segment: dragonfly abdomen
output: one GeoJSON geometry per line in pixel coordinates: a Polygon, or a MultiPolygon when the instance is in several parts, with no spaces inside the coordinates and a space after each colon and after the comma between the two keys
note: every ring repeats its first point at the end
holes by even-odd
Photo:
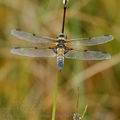
{"type": "Polygon", "coordinates": [[[64,56],[60,56],[62,55],[58,56],[57,57],[57,66],[59,70],[62,70],[64,66],[64,56]]]}

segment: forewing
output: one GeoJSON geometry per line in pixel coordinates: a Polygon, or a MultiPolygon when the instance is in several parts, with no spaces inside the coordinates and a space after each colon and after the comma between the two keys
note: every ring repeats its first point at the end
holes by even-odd
{"type": "Polygon", "coordinates": [[[13,48],[11,51],[11,53],[18,55],[32,57],[55,57],[56,56],[56,52],[55,54],[52,49],[41,49],[31,48],[27,48],[15,47],[17,48],[13,48]]]}
{"type": "Polygon", "coordinates": [[[113,36],[111,35],[106,35],[97,37],[87,38],[82,38],[72,39],[68,41],[73,47],[79,46],[80,45],[87,46],[91,46],[95,45],[102,44],[106,43],[112,40],[113,40],[113,36]]]}
{"type": "Polygon", "coordinates": [[[68,52],[65,54],[66,59],[67,58],[72,59],[87,60],[102,60],[111,59],[111,55],[109,53],[105,53],[100,51],[80,51],[72,50],[68,52]]]}
{"type": "Polygon", "coordinates": [[[43,43],[50,44],[51,42],[55,42],[56,40],[56,39],[48,37],[40,36],[38,36],[34,34],[22,31],[13,29],[12,31],[11,29],[11,34],[16,37],[20,39],[21,39],[32,42],[33,43],[42,43],[45,44],[43,43]]]}

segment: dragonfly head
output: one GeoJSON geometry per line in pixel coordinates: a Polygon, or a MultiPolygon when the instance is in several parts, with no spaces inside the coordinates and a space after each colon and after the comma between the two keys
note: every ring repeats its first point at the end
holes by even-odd
{"type": "Polygon", "coordinates": [[[63,33],[59,33],[57,37],[57,39],[67,39],[67,35],[63,33]]]}

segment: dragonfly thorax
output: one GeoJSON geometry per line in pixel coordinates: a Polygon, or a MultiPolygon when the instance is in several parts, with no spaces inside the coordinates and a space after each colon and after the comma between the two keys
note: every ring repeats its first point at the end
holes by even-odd
{"type": "Polygon", "coordinates": [[[62,43],[62,40],[61,42],[57,44],[57,48],[64,48],[65,50],[65,45],[66,44],[62,43]]]}

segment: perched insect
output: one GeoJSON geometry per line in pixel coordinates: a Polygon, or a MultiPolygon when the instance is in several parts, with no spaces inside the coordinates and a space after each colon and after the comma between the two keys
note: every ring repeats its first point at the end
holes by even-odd
{"type": "Polygon", "coordinates": [[[81,117],[80,113],[74,113],[73,116],[73,120],[83,120],[84,117],[87,110],[87,106],[88,108],[87,104],[82,115],[81,117]]]}
{"type": "Polygon", "coordinates": [[[112,40],[113,38],[113,36],[111,35],[105,35],[97,37],[85,38],[69,39],[68,41],[67,36],[64,32],[64,28],[66,11],[68,0],[65,0],[63,1],[64,5],[64,10],[62,28],[62,32],[59,34],[58,34],[57,38],[53,38],[45,36],[38,36],[34,34],[18,30],[13,30],[12,29],[11,34],[20,39],[21,39],[34,43],[36,43],[37,46],[35,47],[16,47],[11,50],[11,53],[24,56],[35,57],[56,57],[57,59],[57,65],[59,70],[62,70],[64,66],[64,58],[72,59],[87,60],[104,60],[112,58],[110,57],[112,56],[108,53],[103,52],[99,51],[93,51],[85,50],[83,51],[77,50],[77,48],[79,45],[80,44],[84,46],[91,46],[106,43],[112,40]],[[41,46],[43,47],[38,47],[39,44],[43,45],[41,46]],[[72,47],[69,47],[70,46],[72,47]]]}
{"type": "Polygon", "coordinates": [[[84,117],[88,107],[88,105],[86,105],[83,113],[82,116],[80,115],[79,110],[79,105],[80,93],[79,94],[80,88],[78,88],[78,94],[77,98],[76,111],[73,115],[73,120],[83,120],[84,117]]]}

